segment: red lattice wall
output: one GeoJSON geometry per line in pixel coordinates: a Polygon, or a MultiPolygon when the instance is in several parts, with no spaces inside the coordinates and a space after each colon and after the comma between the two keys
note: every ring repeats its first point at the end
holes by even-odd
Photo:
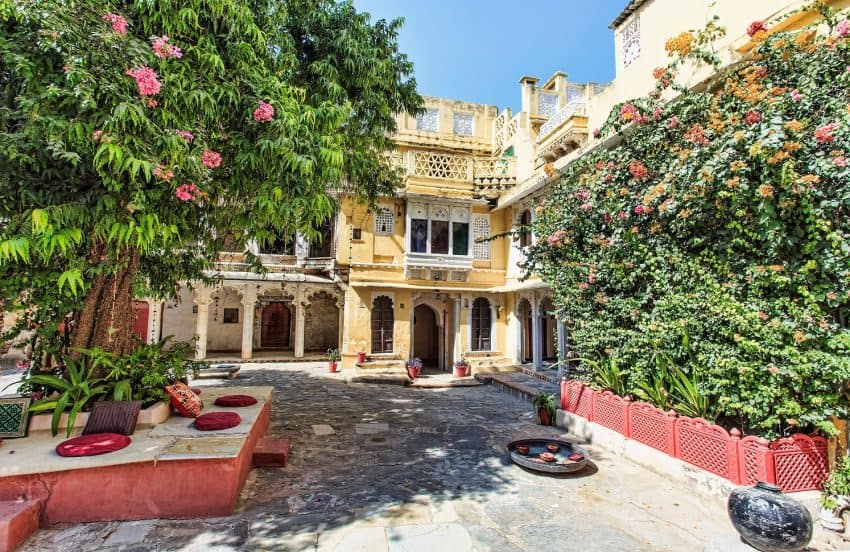
{"type": "Polygon", "coordinates": [[[827,449],[827,439],[817,436],[808,436],[800,434],[795,434],[789,437],[776,440],[770,443],[770,448],[773,453],[775,467],[776,483],[784,493],[809,490],[821,490],[829,472],[827,449]]]}
{"type": "Polygon", "coordinates": [[[632,402],[629,408],[630,437],[644,444],[666,453],[671,456],[675,456],[675,429],[676,413],[672,411],[666,412],[648,403],[640,402],[632,402]]]}
{"type": "Polygon", "coordinates": [[[596,392],[593,407],[595,422],[618,432],[627,437],[630,437],[629,424],[629,408],[630,400],[622,398],[610,391],[596,392]]]}

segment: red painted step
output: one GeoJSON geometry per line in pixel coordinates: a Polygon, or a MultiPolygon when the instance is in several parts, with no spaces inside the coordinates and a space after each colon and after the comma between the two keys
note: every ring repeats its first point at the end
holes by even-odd
{"type": "Polygon", "coordinates": [[[254,467],[285,467],[287,462],[291,446],[290,440],[286,438],[262,437],[258,442],[253,452],[252,463],[254,467]]]}
{"type": "Polygon", "coordinates": [[[10,552],[38,530],[41,505],[40,501],[0,501],[0,552],[10,552]]]}

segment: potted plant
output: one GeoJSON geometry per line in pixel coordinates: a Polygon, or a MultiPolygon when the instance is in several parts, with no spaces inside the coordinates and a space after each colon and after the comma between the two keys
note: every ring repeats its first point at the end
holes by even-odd
{"type": "Polygon", "coordinates": [[[469,364],[464,358],[454,364],[454,377],[459,378],[466,377],[469,373],[470,368],[469,364]]]}
{"type": "Polygon", "coordinates": [[[330,373],[334,373],[338,371],[338,363],[340,359],[340,351],[336,348],[330,348],[327,352],[328,366],[328,370],[330,373]]]}
{"type": "Polygon", "coordinates": [[[420,375],[423,364],[421,358],[416,357],[409,359],[406,363],[406,367],[408,375],[411,379],[417,379],[420,375]]]}
{"type": "Polygon", "coordinates": [[[556,407],[555,402],[554,395],[541,392],[536,395],[533,399],[533,403],[538,415],[540,424],[548,426],[554,424],[556,407]]]}
{"type": "Polygon", "coordinates": [[[844,516],[850,509],[850,457],[845,456],[839,459],[834,470],[830,474],[823,487],[823,494],[821,500],[820,523],[824,528],[840,532],[844,531],[844,516]]]}
{"type": "Polygon", "coordinates": [[[357,353],[357,363],[360,364],[364,363],[366,360],[366,341],[361,340],[359,344],[360,347],[357,353]]]}

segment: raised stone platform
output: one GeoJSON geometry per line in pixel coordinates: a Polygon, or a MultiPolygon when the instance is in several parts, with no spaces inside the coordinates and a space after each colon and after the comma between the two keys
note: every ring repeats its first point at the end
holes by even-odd
{"type": "Polygon", "coordinates": [[[203,432],[193,429],[193,419],[174,416],[154,428],[137,430],[132,436],[133,442],[121,451],[92,457],[66,458],[58,456],[53,449],[64,439],[63,435],[52,437],[49,432],[34,432],[26,438],[5,441],[0,452],[4,459],[0,466],[0,501],[41,501],[41,525],[69,522],[222,516],[231,514],[252,464],[252,455],[258,441],[268,431],[272,391],[272,387],[205,387],[203,391],[204,412],[237,411],[242,419],[241,425],[221,431],[203,432]],[[240,408],[217,407],[213,404],[216,397],[226,394],[249,394],[259,399],[256,405],[240,408]]]}

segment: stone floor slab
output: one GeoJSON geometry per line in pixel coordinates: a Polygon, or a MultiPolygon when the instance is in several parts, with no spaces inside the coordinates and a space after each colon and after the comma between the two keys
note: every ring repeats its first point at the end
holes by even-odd
{"type": "Polygon", "coordinates": [[[312,425],[312,430],[314,434],[318,436],[323,436],[332,435],[336,432],[332,426],[325,424],[319,424],[317,425],[312,425]]]}
{"type": "Polygon", "coordinates": [[[389,431],[389,427],[387,423],[361,423],[355,425],[355,432],[360,435],[370,435],[380,433],[384,433],[389,431]]]}
{"type": "Polygon", "coordinates": [[[472,542],[469,534],[460,524],[429,524],[427,525],[409,525],[387,528],[387,535],[390,552],[434,552],[440,550],[450,550],[454,552],[473,551],[472,542]]]}

